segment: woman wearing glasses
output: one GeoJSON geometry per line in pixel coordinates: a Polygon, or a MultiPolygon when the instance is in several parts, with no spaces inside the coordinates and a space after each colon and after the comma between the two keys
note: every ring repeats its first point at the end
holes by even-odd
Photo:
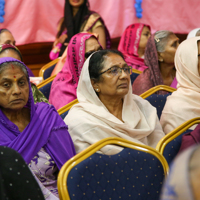
{"type": "MultiPolygon", "coordinates": [[[[75,145],[76,153],[80,152],[92,144],[104,138],[111,137],[119,137],[141,144],[145,144],[155,148],[157,143],[164,135],[156,113],[156,109],[140,97],[132,94],[130,79],[131,70],[132,68],[127,65],[122,54],[118,51],[114,50],[103,50],[96,52],[86,60],[83,66],[77,89],[77,96],[79,103],[73,106],[64,120],[68,127],[71,136],[75,145]]],[[[101,148],[101,152],[108,155],[117,153],[122,149],[115,146],[101,148]]]]}
{"type": "Polygon", "coordinates": [[[89,33],[79,33],[72,37],[68,46],[67,53],[67,58],[65,63],[62,69],[57,75],[52,84],[50,93],[49,102],[54,105],[57,110],[62,107],[69,103],[77,98],[76,93],[76,91],[80,74],[85,60],[90,54],[98,50],[102,49],[96,37],[93,35],[89,33]]]}

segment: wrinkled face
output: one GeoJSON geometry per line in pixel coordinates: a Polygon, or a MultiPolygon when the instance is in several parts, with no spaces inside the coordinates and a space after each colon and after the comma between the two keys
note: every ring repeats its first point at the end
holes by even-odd
{"type": "Polygon", "coordinates": [[[10,66],[10,65],[7,67],[1,72],[0,77],[0,107],[4,110],[16,110],[14,111],[20,110],[26,105],[28,100],[29,94],[29,86],[28,81],[26,76],[19,66],[14,65],[10,66]]]}
{"type": "Polygon", "coordinates": [[[200,41],[197,42],[198,52],[198,70],[200,76],[200,41]]]}
{"type": "Polygon", "coordinates": [[[102,48],[99,44],[96,38],[94,37],[90,37],[90,38],[86,40],[85,45],[85,59],[86,59],[94,52],[102,49],[102,48]]]}
{"type": "Polygon", "coordinates": [[[17,52],[15,50],[9,49],[4,50],[1,54],[0,52],[0,58],[5,57],[11,57],[21,61],[21,59],[17,52]]]}
{"type": "Polygon", "coordinates": [[[69,0],[70,5],[73,7],[80,7],[84,2],[84,0],[69,0]]]}
{"type": "MultiPolygon", "coordinates": [[[[98,89],[98,94],[100,99],[109,97],[107,98],[123,97],[128,93],[129,89],[130,78],[130,74],[125,73],[122,69],[122,72],[116,75],[112,75],[109,70],[108,71],[102,74],[98,83],[94,84],[93,83],[93,88],[97,91],[98,89]]],[[[100,73],[101,73],[114,66],[117,66],[121,68],[127,67],[127,65],[123,58],[122,57],[118,55],[113,53],[109,53],[109,54],[105,56],[104,61],[103,63],[104,67],[100,73]]]]}
{"type": "Polygon", "coordinates": [[[15,40],[13,36],[10,32],[6,31],[4,31],[4,32],[0,34],[0,44],[8,44],[15,45],[15,40]]]}
{"type": "Polygon", "coordinates": [[[174,61],[175,53],[179,45],[179,39],[175,34],[171,34],[169,37],[169,39],[166,45],[165,50],[164,52],[160,53],[161,57],[162,57],[163,61],[164,62],[168,64],[174,64],[174,61]]]}
{"type": "Polygon", "coordinates": [[[142,31],[139,45],[139,48],[145,50],[146,45],[148,40],[151,35],[150,29],[146,26],[144,26],[142,31]]]}

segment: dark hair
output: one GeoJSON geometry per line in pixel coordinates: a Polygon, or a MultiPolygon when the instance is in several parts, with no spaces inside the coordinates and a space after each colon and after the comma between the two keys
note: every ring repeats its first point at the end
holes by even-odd
{"type": "Polygon", "coordinates": [[[21,68],[21,69],[24,73],[26,75],[27,81],[29,78],[28,73],[26,67],[21,63],[17,61],[13,61],[11,62],[5,62],[1,64],[0,65],[0,73],[1,75],[2,71],[6,69],[6,68],[11,66],[11,64],[21,68]]]}
{"type": "MultiPolygon", "coordinates": [[[[68,36],[65,42],[69,42],[72,37],[76,34],[79,33],[81,26],[83,22],[86,18],[86,16],[90,13],[89,8],[89,4],[88,0],[84,0],[84,3],[80,6],[78,11],[76,15],[74,17],[73,15],[73,11],[72,7],[69,2],[69,0],[65,0],[64,17],[63,24],[62,22],[61,28],[57,35],[58,38],[61,35],[65,28],[67,29],[67,36],[68,36]]],[[[61,56],[67,46],[63,45],[62,45],[60,53],[61,56]]]]}
{"type": "Polygon", "coordinates": [[[106,50],[101,50],[94,53],[91,57],[89,63],[89,71],[90,79],[92,79],[97,82],[100,80],[100,75],[99,75],[101,71],[104,67],[105,56],[109,54],[116,54],[120,56],[124,59],[124,57],[122,53],[120,51],[116,50],[104,49],[106,50]]]}

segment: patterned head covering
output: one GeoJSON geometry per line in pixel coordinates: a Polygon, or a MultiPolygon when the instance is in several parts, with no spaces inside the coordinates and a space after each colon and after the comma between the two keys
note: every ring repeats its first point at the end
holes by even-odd
{"type": "Polygon", "coordinates": [[[21,53],[17,47],[13,45],[9,44],[1,44],[0,47],[0,55],[4,50],[8,49],[12,49],[16,51],[20,57],[22,62],[23,62],[23,59],[21,53]]]}
{"type": "Polygon", "coordinates": [[[50,103],[54,105],[56,109],[58,109],[62,107],[75,99],[76,99],[76,91],[80,75],[83,65],[85,61],[85,41],[91,37],[95,37],[94,35],[87,33],[79,33],[72,37],[68,46],[67,55],[67,59],[62,69],[57,75],[52,84],[51,89],[49,100],[50,103]]]}
{"type": "Polygon", "coordinates": [[[123,53],[125,57],[125,61],[126,61],[128,65],[130,65],[134,68],[139,70],[142,71],[147,68],[144,63],[144,59],[138,57],[138,50],[141,36],[142,32],[144,26],[146,26],[151,30],[149,25],[144,24],[140,23],[136,23],[127,27],[122,36],[119,43],[118,50],[122,52],[123,53]]]}

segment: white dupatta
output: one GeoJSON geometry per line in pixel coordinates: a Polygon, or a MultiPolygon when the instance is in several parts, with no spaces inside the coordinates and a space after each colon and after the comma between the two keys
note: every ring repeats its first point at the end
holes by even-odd
{"type": "MultiPolygon", "coordinates": [[[[193,37],[182,42],[179,46],[176,52],[175,58],[176,76],[178,84],[177,87],[177,91],[173,92],[172,95],[168,96],[167,101],[163,110],[161,117],[161,124],[165,133],[168,133],[186,121],[193,118],[200,116],[200,76],[198,70],[198,48],[197,43],[200,37],[193,37]]],[[[195,129],[196,125],[190,128],[191,129],[195,129]]]]}
{"type": "MultiPolygon", "coordinates": [[[[83,150],[92,144],[104,138],[109,137],[118,137],[122,138],[138,143],[148,145],[155,148],[157,143],[164,135],[160,124],[157,116],[156,109],[152,106],[145,100],[138,96],[132,94],[131,82],[129,86],[129,91],[127,95],[125,95],[124,99],[122,115],[123,122],[110,113],[103,103],[99,99],[94,90],[91,83],[89,73],[89,64],[90,56],[85,62],[81,74],[77,90],[77,96],[79,103],[73,106],[68,114],[64,120],[67,125],[69,129],[68,129],[74,143],[75,147],[77,153],[83,150]]],[[[119,152],[121,148],[114,146],[109,146],[101,149],[101,152],[105,154],[114,154],[119,152]]]]}

